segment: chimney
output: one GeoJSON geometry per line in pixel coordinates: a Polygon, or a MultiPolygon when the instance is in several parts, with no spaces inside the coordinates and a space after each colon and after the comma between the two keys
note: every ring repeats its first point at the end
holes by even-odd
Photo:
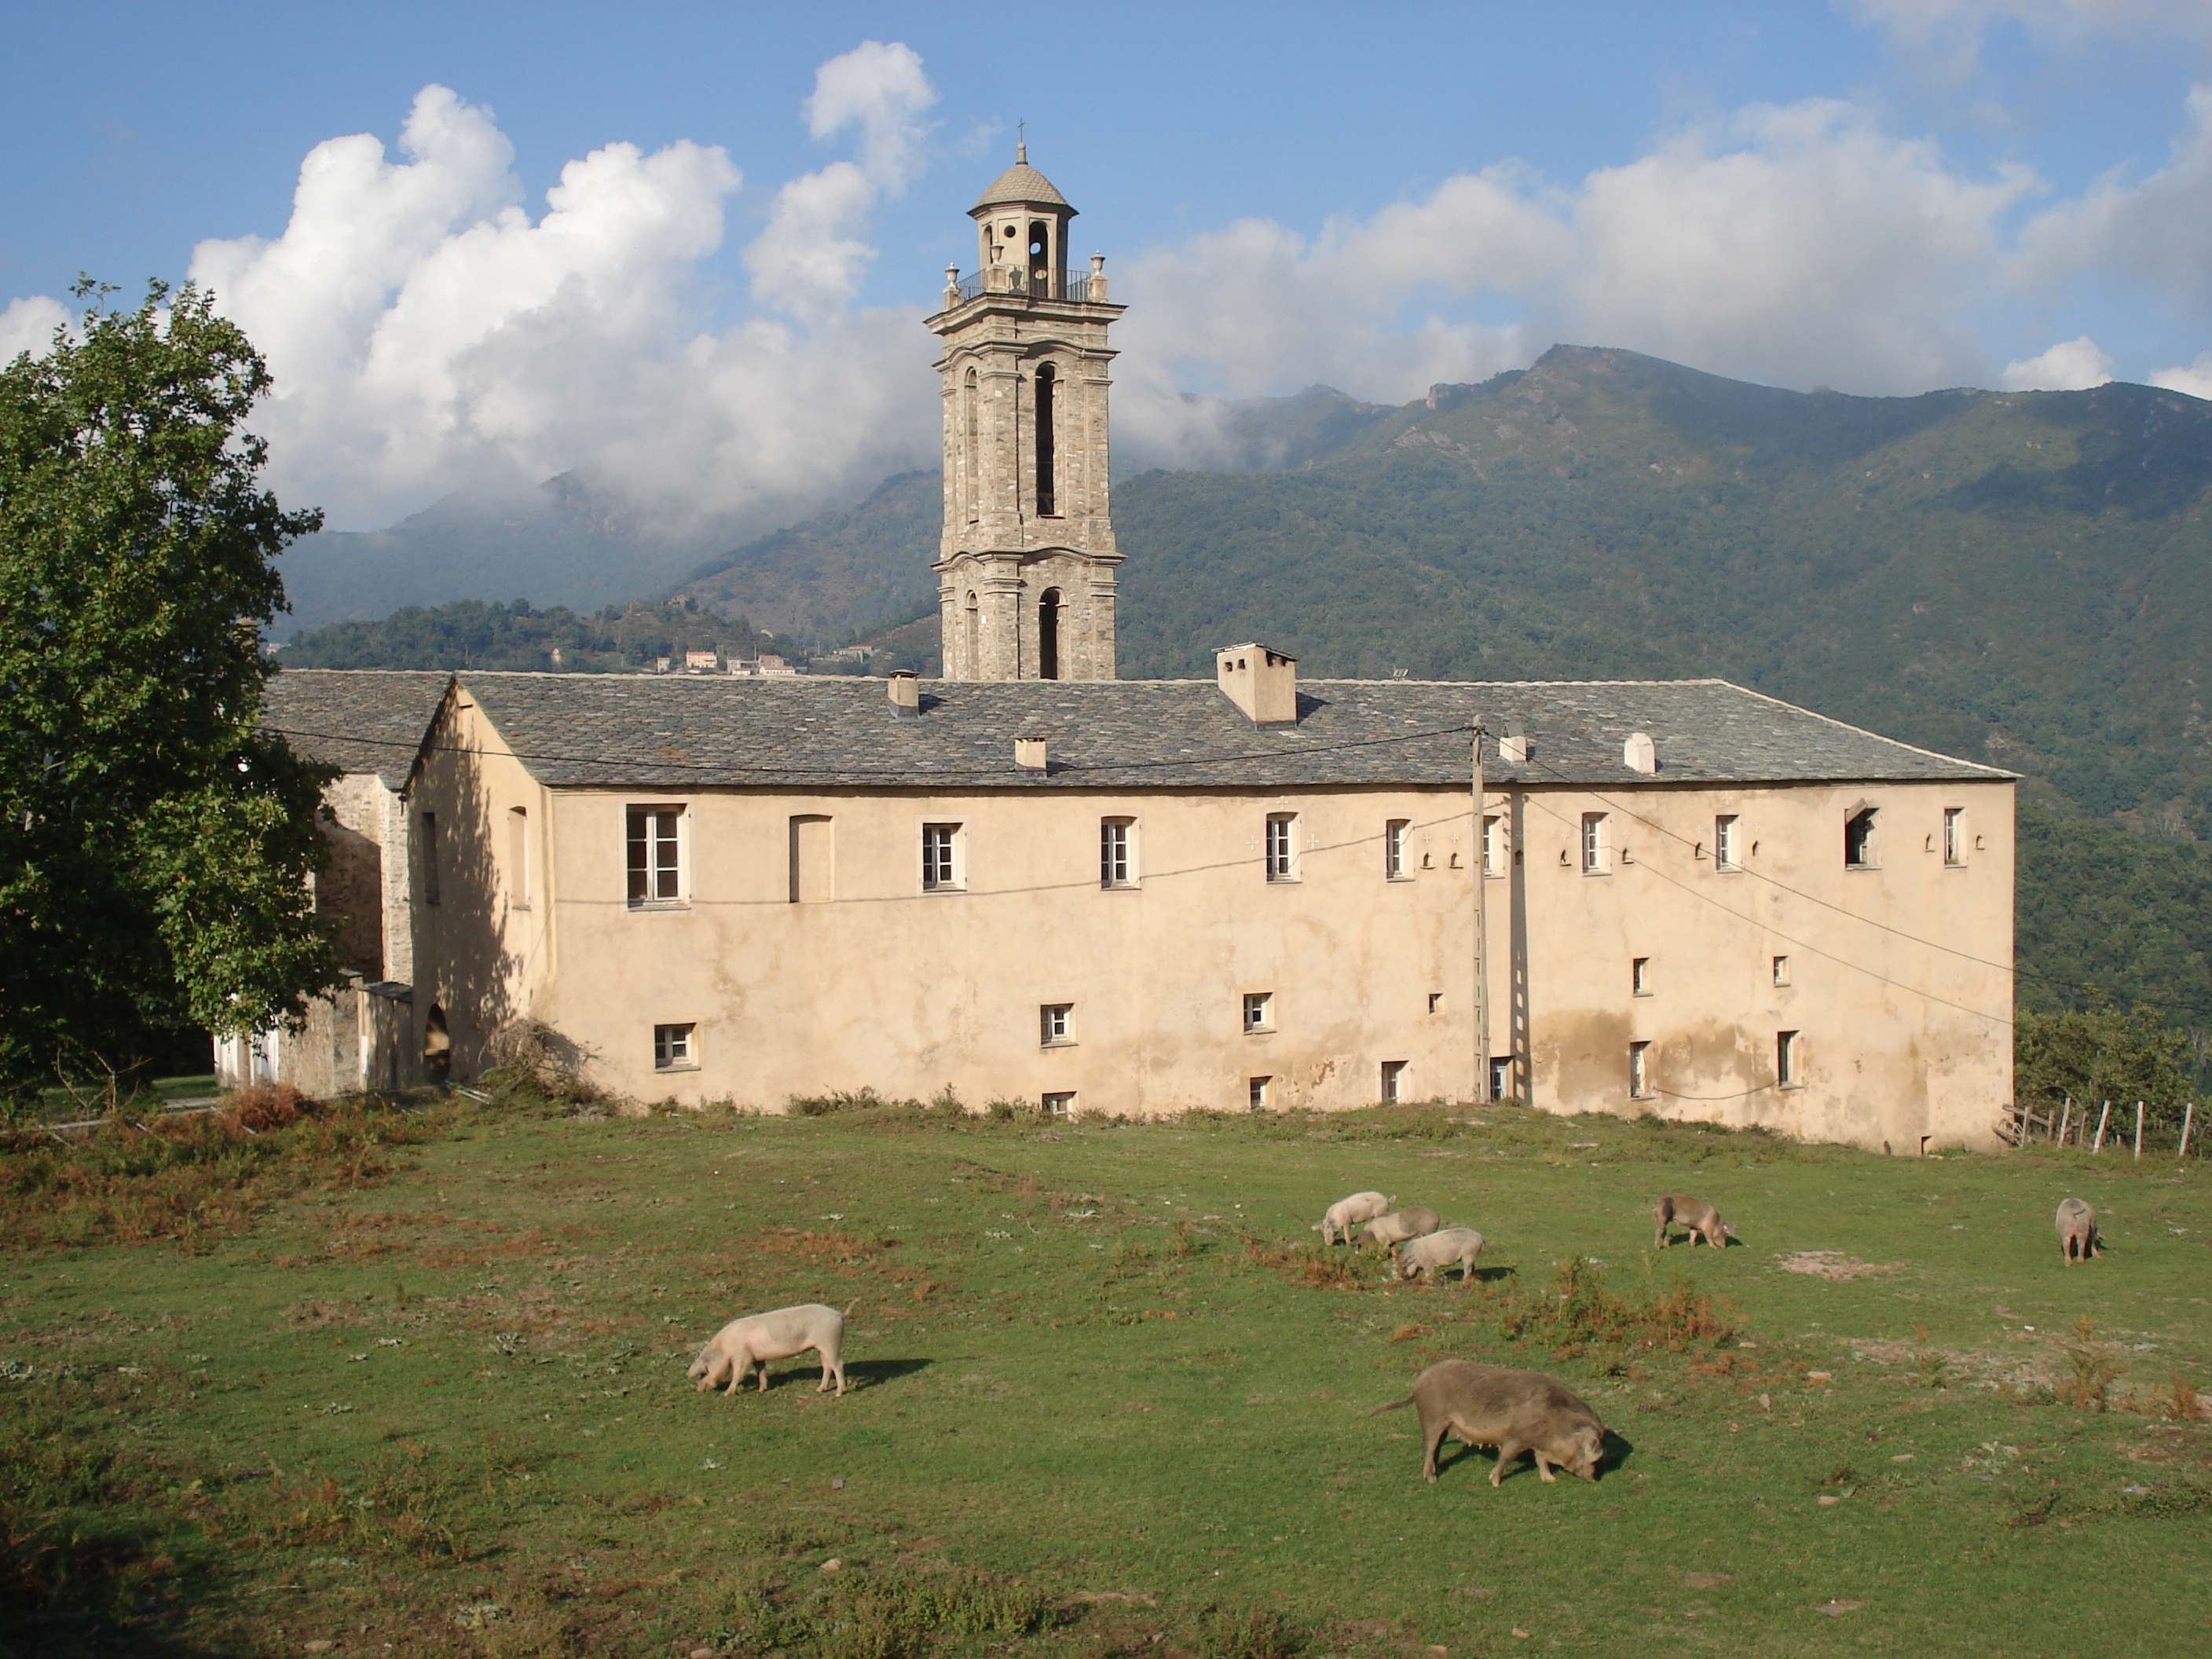
{"type": "Polygon", "coordinates": [[[1655,775],[1658,767],[1655,742],[1647,733],[1638,732],[1630,734],[1623,744],[1623,763],[1632,770],[1644,775],[1655,775]]]}
{"type": "Polygon", "coordinates": [[[1526,732],[1516,724],[1506,726],[1498,740],[1498,750],[1501,762],[1516,765],[1528,763],[1533,748],[1526,732]]]}
{"type": "Polygon", "coordinates": [[[1297,659],[1255,643],[1246,643],[1217,652],[1218,688],[1255,726],[1264,727],[1297,725],[1297,659]]]}
{"type": "Polygon", "coordinates": [[[1014,763],[1018,769],[1042,772],[1048,769],[1048,739],[1042,737],[1017,738],[1014,741],[1014,763]]]}
{"type": "Polygon", "coordinates": [[[920,715],[918,677],[912,672],[898,671],[890,674],[887,683],[889,698],[894,717],[902,720],[917,719],[920,715]]]}

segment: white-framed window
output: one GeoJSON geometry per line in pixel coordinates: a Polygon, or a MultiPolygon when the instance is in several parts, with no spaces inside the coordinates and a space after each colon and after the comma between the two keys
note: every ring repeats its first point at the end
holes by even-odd
{"type": "Polygon", "coordinates": [[[1048,1117],[1068,1117],[1073,1114],[1076,1097],[1075,1091],[1056,1091],[1042,1094],[1040,1104],[1042,1114],[1048,1117]]]}
{"type": "Polygon", "coordinates": [[[435,813],[426,811],[420,815],[422,861],[422,898],[427,905],[438,905],[441,902],[441,869],[439,823],[435,813]]]}
{"type": "Polygon", "coordinates": [[[1248,1109],[1254,1111],[1264,1110],[1268,1106],[1272,1077],[1260,1076],[1248,1079],[1248,1109]]]}
{"type": "Polygon", "coordinates": [[[1273,1030],[1272,992],[1250,992],[1243,994],[1242,1009],[1243,1030],[1248,1033],[1268,1031],[1273,1030]]]}
{"type": "Polygon", "coordinates": [[[1387,1103],[1395,1103],[1401,1100],[1407,1064],[1404,1060],[1382,1061],[1380,1067],[1378,1100],[1387,1103]]]}
{"type": "Polygon", "coordinates": [[[1490,1091],[1489,1097],[1492,1100],[1504,1100],[1513,1097],[1512,1076],[1513,1062],[1510,1055],[1492,1056],[1489,1065],[1490,1091]]]}
{"type": "Polygon", "coordinates": [[[1718,815],[1715,820],[1714,846],[1716,868],[1722,870],[1736,870],[1741,868],[1738,816],[1734,814],[1718,815]]]}
{"type": "Polygon", "coordinates": [[[1790,958],[1786,955],[1776,955],[1771,959],[1772,985],[1778,988],[1785,988],[1790,985],[1790,958]]]}
{"type": "Polygon", "coordinates": [[[1635,996],[1649,996],[1652,994],[1651,959],[1646,956],[1632,958],[1632,994],[1635,996]]]}
{"type": "Polygon", "coordinates": [[[1132,888],[1138,884],[1134,818],[1114,816],[1100,820],[1101,885],[1104,889],[1132,888]]]}
{"type": "Polygon", "coordinates": [[[1486,815],[1482,823],[1482,865],[1486,878],[1503,878],[1507,872],[1506,845],[1508,837],[1499,815],[1486,815]]]}
{"type": "Polygon", "coordinates": [[[1270,813],[1266,820],[1265,864],[1267,878],[1271,881],[1291,881],[1297,879],[1295,827],[1296,813],[1270,813]]]}
{"type": "Polygon", "coordinates": [[[511,807],[507,815],[510,908],[527,909],[531,907],[532,890],[528,812],[526,807],[511,807]]]}
{"type": "Polygon", "coordinates": [[[1878,809],[1868,805],[1856,810],[1847,816],[1844,833],[1844,862],[1846,868],[1866,869],[1876,867],[1875,833],[1878,809]]]}
{"type": "Polygon", "coordinates": [[[1392,819],[1386,822],[1383,836],[1384,872],[1387,879],[1396,880],[1408,879],[1411,876],[1407,857],[1407,843],[1410,822],[1405,819],[1392,819]]]}
{"type": "Polygon", "coordinates": [[[653,1027],[654,1067],[658,1072],[696,1069],[697,1062],[695,1023],[678,1024],[657,1024],[653,1027]]]}
{"type": "Polygon", "coordinates": [[[684,848],[684,808],[672,805],[629,805],[626,810],[628,902],[632,908],[681,905],[685,900],[684,848]]]}
{"type": "Polygon", "coordinates": [[[1966,864],[1966,849],[1962,808],[1945,808],[1942,814],[1942,850],[1944,865],[1954,867],[1966,864]]]}
{"type": "Polygon", "coordinates": [[[1649,1042],[1637,1042],[1630,1043],[1628,1050],[1628,1071],[1629,1093],[1632,1098],[1646,1098],[1651,1096],[1650,1073],[1650,1050],[1651,1046],[1649,1042]]]}
{"type": "Polygon", "coordinates": [[[963,825],[955,823],[926,823],[921,829],[921,883],[924,891],[961,890],[966,884],[963,825]]]}
{"type": "Polygon", "coordinates": [[[1776,1068],[1778,1087],[1787,1088],[1802,1086],[1802,1071],[1801,1032],[1795,1030],[1785,1030],[1776,1033],[1776,1068]]]}
{"type": "Polygon", "coordinates": [[[1040,1006],[1039,1012],[1040,1044],[1047,1047],[1070,1044],[1073,1040],[1071,1034],[1073,1004],[1051,1004],[1040,1006]]]}
{"type": "Polygon", "coordinates": [[[1609,817],[1604,812],[1585,812],[1581,817],[1581,868],[1584,874],[1607,873],[1610,868],[1611,854],[1609,817]]]}

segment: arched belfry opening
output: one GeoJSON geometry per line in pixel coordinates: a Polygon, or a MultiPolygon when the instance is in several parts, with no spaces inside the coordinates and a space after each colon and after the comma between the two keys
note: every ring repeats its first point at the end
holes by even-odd
{"type": "Polygon", "coordinates": [[[1041,595],[1038,609],[1038,650],[1039,678],[1045,680],[1058,680],[1061,678],[1060,627],[1063,605],[1061,590],[1057,587],[1048,587],[1041,595]]]}
{"type": "Polygon", "coordinates": [[[975,269],[946,272],[942,307],[927,324],[941,340],[945,514],[937,566],[945,674],[954,680],[1105,680],[1116,677],[1115,609],[1119,554],[1110,519],[1107,399],[1114,357],[1108,331],[1124,308],[1110,302],[1102,254],[1082,273],[1069,274],[1070,227],[1077,210],[1028,160],[1025,148],[969,209],[977,237],[975,269]]]}
{"type": "Polygon", "coordinates": [[[1057,381],[1055,368],[1048,362],[1038,369],[1035,383],[1035,489],[1037,514],[1042,517],[1055,516],[1056,416],[1055,401],[1057,381]]]}
{"type": "Polygon", "coordinates": [[[1043,220],[1035,220],[1030,224],[1028,252],[1030,279],[1030,291],[1033,295],[1045,295],[1053,292],[1052,239],[1049,224],[1043,220]]]}

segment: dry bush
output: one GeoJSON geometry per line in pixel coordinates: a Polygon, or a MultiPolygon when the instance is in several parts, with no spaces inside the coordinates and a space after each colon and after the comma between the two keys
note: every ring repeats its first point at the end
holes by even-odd
{"type": "Polygon", "coordinates": [[[1246,1259],[1254,1265],[1275,1270],[1291,1283],[1310,1288],[1358,1291],[1365,1286],[1357,1266],[1346,1259],[1328,1254],[1322,1247],[1310,1242],[1291,1245],[1270,1244],[1248,1231],[1239,1232],[1246,1259]]]}
{"type": "Polygon", "coordinates": [[[605,1091],[587,1081],[585,1074],[591,1057],[586,1050],[554,1028],[532,1018],[522,1017],[510,1020],[495,1030],[487,1041],[486,1052],[494,1077],[512,1085],[526,1086],[551,1100],[581,1104],[604,1104],[609,1098],[605,1091]]]}
{"type": "Polygon", "coordinates": [[[1664,1347],[1675,1351],[1691,1343],[1717,1345],[1734,1339],[1742,1328],[1741,1314],[1729,1304],[1695,1287],[1679,1275],[1662,1291],[1647,1285],[1636,1294],[1625,1295],[1607,1289],[1602,1271],[1583,1256],[1560,1262],[1554,1290],[1526,1291],[1513,1288],[1487,1293],[1497,1309],[1501,1333],[1510,1340],[1543,1342],[1565,1356],[1589,1344],[1604,1347],[1664,1347]]]}

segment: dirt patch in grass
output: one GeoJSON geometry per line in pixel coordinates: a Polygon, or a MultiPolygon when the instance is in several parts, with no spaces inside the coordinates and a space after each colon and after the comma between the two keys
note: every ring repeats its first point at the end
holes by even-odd
{"type": "Polygon", "coordinates": [[[1834,1250],[1795,1252],[1777,1257],[1775,1264],[1781,1271],[1811,1276],[1838,1282],[1893,1274],[1905,1271],[1905,1263],[1878,1264],[1868,1262],[1834,1250]]]}

